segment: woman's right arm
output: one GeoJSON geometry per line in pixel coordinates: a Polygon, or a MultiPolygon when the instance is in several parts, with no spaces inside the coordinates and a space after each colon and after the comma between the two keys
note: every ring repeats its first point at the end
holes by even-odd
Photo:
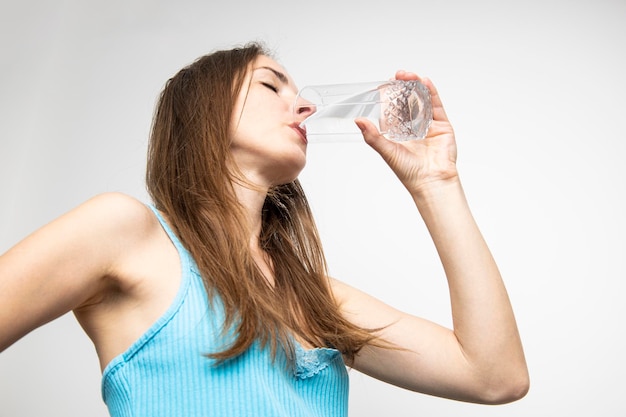
{"type": "Polygon", "coordinates": [[[141,235],[140,218],[145,211],[145,206],[140,211],[141,203],[125,195],[109,192],[93,198],[38,230],[0,256],[0,352],[36,328],[70,311],[89,304],[96,303],[120,284],[115,272],[116,262],[141,235]]]}

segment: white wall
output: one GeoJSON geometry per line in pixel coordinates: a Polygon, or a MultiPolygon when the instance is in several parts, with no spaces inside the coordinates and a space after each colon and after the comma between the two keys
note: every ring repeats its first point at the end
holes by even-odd
{"type": "MultiPolygon", "coordinates": [[[[521,402],[499,407],[476,406],[409,393],[352,373],[351,416],[555,416],[623,415],[626,364],[623,297],[626,285],[624,204],[626,92],[626,4],[623,0],[525,1],[388,1],[375,4],[361,1],[257,2],[70,0],[56,2],[3,0],[0,9],[0,253],[36,228],[98,192],[117,190],[145,199],[143,186],[146,140],[155,99],[167,77],[203,53],[252,40],[266,40],[299,84],[363,81],[390,77],[400,67],[427,75],[437,84],[457,133],[459,164],[470,203],[505,277],[523,337],[532,378],[531,392],[521,402]]],[[[318,220],[333,274],[409,311],[449,325],[450,320],[443,276],[432,245],[407,195],[381,160],[362,143],[310,145],[309,163],[301,177],[318,220]]],[[[107,416],[99,395],[99,370],[91,344],[70,315],[37,330],[0,355],[0,416],[107,416]]]]}

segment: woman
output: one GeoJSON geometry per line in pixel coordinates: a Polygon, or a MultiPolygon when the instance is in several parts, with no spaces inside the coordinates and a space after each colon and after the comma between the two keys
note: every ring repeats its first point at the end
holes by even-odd
{"type": "MultiPolygon", "coordinates": [[[[112,416],[244,416],[248,415],[347,416],[347,375],[344,363],[369,375],[407,389],[453,399],[490,404],[511,402],[524,396],[528,388],[528,374],[514,316],[498,270],[470,212],[457,174],[455,138],[434,85],[423,78],[431,93],[435,117],[425,140],[400,143],[388,141],[365,119],[355,120],[366,142],[383,157],[412,196],[438,250],[449,283],[454,329],[449,329],[399,311],[327,275],[321,247],[311,214],[297,177],[305,165],[306,133],[297,126],[315,110],[304,105],[296,116],[292,111],[297,89],[285,70],[257,44],[204,56],[167,81],[153,121],[146,182],[155,206],[148,206],[128,196],[112,193],[95,197],[26,238],[0,257],[0,351],[33,329],[72,310],[95,345],[103,372],[103,396],[112,416]]],[[[396,79],[419,79],[415,74],[398,70],[396,79]]]]}

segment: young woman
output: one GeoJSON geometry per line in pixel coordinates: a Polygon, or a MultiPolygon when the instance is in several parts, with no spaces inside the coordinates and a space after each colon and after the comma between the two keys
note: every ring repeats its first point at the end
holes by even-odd
{"type": "MultiPolygon", "coordinates": [[[[411,195],[435,243],[449,282],[453,320],[453,330],[399,311],[327,275],[321,246],[305,196],[297,179],[306,162],[307,134],[297,126],[316,109],[305,105],[296,116],[292,111],[297,91],[292,79],[259,45],[254,44],[202,57],[168,81],[160,98],[154,120],[149,151],[147,183],[154,205],[146,205],[128,196],[112,193],[95,197],[27,237],[0,258],[0,351],[5,349],[28,332],[72,310],[95,346],[103,372],[103,396],[112,416],[347,416],[347,365],[379,379],[415,391],[465,401],[493,404],[509,402],[524,397],[529,385],[526,364],[512,309],[498,269],[470,213],[455,166],[456,154],[454,134],[436,90],[429,80],[421,79],[431,93],[435,117],[426,139],[401,143],[386,140],[368,120],[356,119],[366,143],[382,156],[411,195]]],[[[417,79],[417,75],[398,70],[396,79],[417,79]]]]}

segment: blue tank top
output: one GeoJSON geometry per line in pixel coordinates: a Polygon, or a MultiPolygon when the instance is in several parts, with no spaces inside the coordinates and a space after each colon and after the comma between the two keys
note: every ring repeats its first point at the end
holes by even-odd
{"type": "Polygon", "coordinates": [[[285,353],[280,348],[274,361],[269,348],[261,348],[260,343],[255,343],[243,354],[218,366],[205,354],[222,350],[224,340],[221,334],[224,315],[218,298],[209,306],[206,290],[195,262],[158,212],[151,207],[179,253],[182,269],[181,285],[171,307],[128,350],[111,361],[102,374],[102,395],[112,417],[247,417],[281,416],[290,417],[347,417],[349,380],[342,356],[337,350],[326,348],[304,349],[295,342],[296,365],[288,367],[285,353]]]}

